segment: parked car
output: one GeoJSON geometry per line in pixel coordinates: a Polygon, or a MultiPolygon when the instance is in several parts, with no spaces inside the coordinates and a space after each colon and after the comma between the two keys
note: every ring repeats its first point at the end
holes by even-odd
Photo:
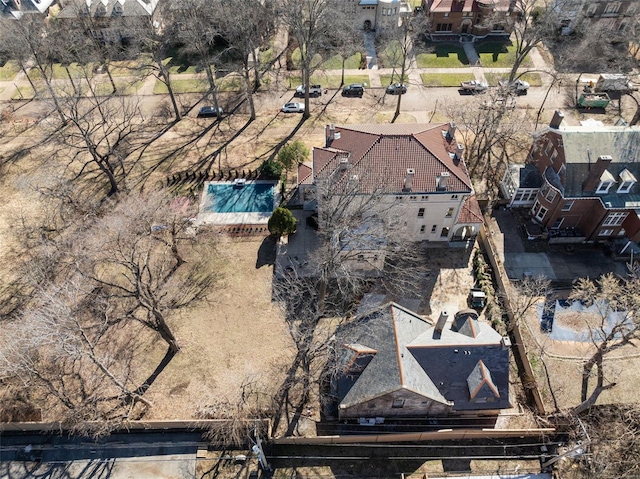
{"type": "Polygon", "coordinates": [[[223,113],[223,109],[220,107],[208,106],[204,106],[200,108],[197,116],[200,118],[215,117],[221,117],[223,113]]]}
{"type": "Polygon", "coordinates": [[[395,83],[390,85],[386,88],[386,93],[391,95],[400,94],[400,93],[405,94],[407,91],[407,86],[404,84],[399,83],[395,83]]]}
{"type": "Polygon", "coordinates": [[[512,82],[508,82],[507,80],[499,82],[499,86],[506,89],[513,91],[519,95],[526,95],[530,86],[528,82],[518,79],[517,79],[512,82]]]}
{"type": "Polygon", "coordinates": [[[342,91],[342,96],[349,97],[362,97],[364,93],[365,89],[362,84],[352,84],[344,87],[342,91]]]}
{"type": "MultiPolygon", "coordinates": [[[[314,84],[316,85],[310,85],[309,90],[309,95],[312,97],[318,97],[322,95],[322,86],[318,84],[314,84]]],[[[305,89],[304,85],[299,85],[296,89],[294,95],[294,96],[299,97],[304,97],[305,93],[305,89]]]]}
{"type": "Polygon", "coordinates": [[[304,104],[296,102],[291,102],[284,104],[282,108],[282,112],[289,113],[301,113],[305,111],[305,107],[304,104]]]}
{"type": "Polygon", "coordinates": [[[485,92],[488,88],[488,83],[474,80],[469,81],[465,81],[461,82],[460,87],[460,91],[463,92],[475,94],[485,92]]]}

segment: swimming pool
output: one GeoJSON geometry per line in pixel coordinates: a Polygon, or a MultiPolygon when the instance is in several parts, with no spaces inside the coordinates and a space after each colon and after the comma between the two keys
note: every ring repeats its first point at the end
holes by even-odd
{"type": "Polygon", "coordinates": [[[206,190],[206,203],[203,209],[208,212],[221,213],[271,213],[274,209],[274,198],[275,182],[258,181],[256,182],[248,182],[241,186],[236,185],[232,182],[208,183],[206,190]]]}

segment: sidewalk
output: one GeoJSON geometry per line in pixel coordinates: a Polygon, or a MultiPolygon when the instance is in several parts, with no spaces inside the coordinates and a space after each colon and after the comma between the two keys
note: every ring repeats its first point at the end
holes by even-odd
{"type": "MultiPolygon", "coordinates": [[[[417,64],[412,50],[409,58],[408,83],[415,85],[422,85],[421,73],[438,74],[465,74],[472,73],[475,79],[479,81],[486,81],[486,73],[507,74],[512,70],[508,68],[487,68],[480,66],[469,66],[454,68],[417,68],[417,64]]],[[[372,88],[383,88],[381,76],[391,76],[395,71],[396,75],[399,70],[391,68],[378,68],[374,55],[367,70],[355,69],[345,70],[345,76],[356,76],[367,75],[369,79],[367,83],[372,88]]],[[[22,70],[10,81],[0,81],[0,102],[10,102],[19,91],[31,91],[31,85],[22,70]]],[[[533,64],[533,69],[540,71],[543,85],[548,85],[551,80],[550,75],[545,75],[544,71],[551,71],[537,49],[533,49],[529,56],[533,64]]],[[[154,94],[156,79],[155,75],[148,75],[137,91],[138,96],[149,96],[154,94]]],[[[205,73],[173,74],[171,79],[206,79],[205,73]]],[[[339,70],[319,70],[316,72],[329,76],[339,76],[343,73],[339,70]]],[[[53,79],[52,84],[66,84],[67,79],[53,79]]],[[[283,49],[286,38],[279,38],[278,47],[283,49]]],[[[288,71],[287,75],[294,76],[300,73],[297,71],[288,71]]],[[[117,77],[121,79],[130,79],[134,81],[134,77],[117,77]]]]}

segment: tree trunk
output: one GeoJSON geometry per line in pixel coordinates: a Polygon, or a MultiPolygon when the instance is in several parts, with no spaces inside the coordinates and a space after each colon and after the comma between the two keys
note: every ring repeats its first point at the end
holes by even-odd
{"type": "Polygon", "coordinates": [[[176,98],[171,85],[170,76],[169,72],[162,63],[161,60],[157,62],[159,69],[160,76],[167,87],[168,92],[174,111],[176,121],[181,121],[182,117],[179,107],[177,103],[176,98]]]}
{"type": "Polygon", "coordinates": [[[207,64],[205,66],[205,70],[209,84],[210,92],[215,109],[216,113],[218,110],[218,104],[216,91],[216,87],[215,78],[211,66],[207,60],[207,64]]]}
{"type": "Polygon", "coordinates": [[[112,87],[112,95],[115,95],[117,92],[117,87],[110,70],[109,64],[108,62],[104,62],[105,70],[112,87]]]}
{"type": "Polygon", "coordinates": [[[537,129],[540,119],[542,113],[544,109],[545,104],[551,89],[553,88],[556,83],[558,77],[554,77],[545,94],[545,96],[538,110],[536,119],[535,128],[536,129],[537,129]]]}
{"type": "Polygon", "coordinates": [[[302,82],[305,89],[304,101],[305,109],[303,113],[303,119],[307,119],[311,116],[309,111],[310,107],[309,95],[310,93],[310,60],[307,58],[306,53],[302,55],[302,47],[300,47],[301,55],[301,64],[303,77],[302,82]]]}
{"type": "Polygon", "coordinates": [[[154,306],[152,312],[158,332],[162,338],[168,344],[170,349],[172,353],[176,353],[180,351],[180,347],[178,343],[176,338],[168,325],[162,313],[158,308],[154,306]]]}
{"type": "Polygon", "coordinates": [[[253,59],[253,70],[254,74],[253,83],[253,91],[254,93],[258,91],[261,85],[261,78],[259,70],[259,66],[258,57],[256,54],[256,49],[254,48],[250,51],[253,59]]]}
{"type": "Polygon", "coordinates": [[[250,73],[251,71],[249,67],[248,62],[245,61],[243,65],[243,74],[245,82],[245,92],[250,108],[250,118],[252,121],[256,119],[256,114],[251,82],[250,73]]]}

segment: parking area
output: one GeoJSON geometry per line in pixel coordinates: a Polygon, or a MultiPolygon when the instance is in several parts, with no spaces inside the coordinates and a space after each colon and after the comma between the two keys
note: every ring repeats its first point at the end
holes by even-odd
{"type": "Polygon", "coordinates": [[[610,272],[620,275],[624,275],[628,272],[625,263],[616,261],[605,255],[602,249],[597,245],[575,245],[570,252],[564,251],[562,247],[551,247],[543,240],[532,240],[536,243],[525,244],[528,240],[522,236],[520,217],[514,211],[506,209],[498,209],[493,212],[493,217],[489,227],[510,280],[519,280],[528,275],[535,276],[542,275],[555,282],[569,284],[577,278],[589,277],[594,278],[610,272]]]}

